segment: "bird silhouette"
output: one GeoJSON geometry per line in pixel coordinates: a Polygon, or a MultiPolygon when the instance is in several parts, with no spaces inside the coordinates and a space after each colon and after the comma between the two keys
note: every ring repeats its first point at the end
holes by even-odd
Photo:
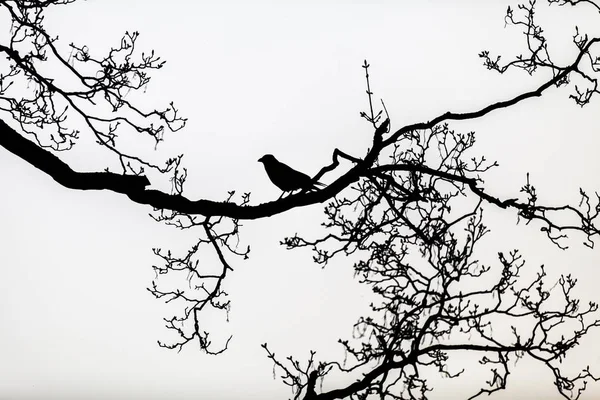
{"type": "Polygon", "coordinates": [[[269,178],[273,184],[283,191],[281,198],[285,193],[300,189],[307,190],[317,190],[319,186],[324,186],[322,183],[313,181],[314,180],[307,175],[298,171],[279,161],[272,154],[267,154],[260,158],[258,161],[263,163],[264,167],[269,178]]]}

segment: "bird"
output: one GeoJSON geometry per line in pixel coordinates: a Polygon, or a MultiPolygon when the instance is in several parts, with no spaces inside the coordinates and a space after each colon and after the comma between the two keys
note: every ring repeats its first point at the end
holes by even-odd
{"type": "Polygon", "coordinates": [[[299,189],[308,190],[317,190],[319,186],[324,186],[324,184],[315,181],[307,175],[294,169],[279,161],[272,154],[267,154],[258,159],[258,162],[262,162],[266,172],[273,184],[283,191],[283,192],[280,198],[287,192],[292,192],[299,189]]]}

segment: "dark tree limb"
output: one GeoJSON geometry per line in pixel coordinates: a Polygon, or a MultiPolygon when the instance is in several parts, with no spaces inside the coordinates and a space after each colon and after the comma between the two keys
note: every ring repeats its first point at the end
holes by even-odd
{"type": "Polygon", "coordinates": [[[144,181],[137,177],[130,180],[122,175],[111,173],[91,174],[74,172],[57,158],[45,155],[46,150],[23,145],[23,137],[5,123],[0,123],[0,145],[27,162],[37,167],[36,159],[42,158],[46,161],[41,170],[65,187],[73,189],[90,190],[109,190],[127,195],[134,202],[150,205],[155,208],[167,209],[190,214],[198,214],[206,216],[223,216],[238,219],[256,219],[272,216],[294,208],[325,202],[335,196],[352,183],[358,180],[373,165],[382,149],[394,144],[401,136],[412,131],[430,129],[445,121],[474,119],[482,117],[491,112],[509,107],[527,99],[541,96],[544,91],[562,81],[568,74],[576,69],[583,56],[587,53],[592,45],[600,41],[599,37],[590,40],[579,54],[574,63],[533,91],[526,92],[505,101],[496,102],[477,111],[466,113],[455,113],[447,112],[427,122],[408,125],[396,131],[383,141],[382,135],[390,120],[383,121],[382,127],[375,130],[374,145],[363,160],[348,155],[336,149],[333,156],[333,163],[319,172],[317,179],[333,169],[339,164],[338,156],[349,159],[357,164],[323,190],[289,196],[280,200],[253,206],[243,206],[233,203],[227,203],[209,200],[191,200],[179,195],[175,196],[154,190],[144,190],[143,187],[149,183],[146,177],[144,181]]]}
{"type": "Polygon", "coordinates": [[[66,188],[80,190],[108,190],[118,193],[142,192],[150,183],[145,175],[123,175],[107,172],[77,172],[55,155],[22,136],[0,119],[0,145],[10,152],[51,177],[58,183],[66,188]]]}

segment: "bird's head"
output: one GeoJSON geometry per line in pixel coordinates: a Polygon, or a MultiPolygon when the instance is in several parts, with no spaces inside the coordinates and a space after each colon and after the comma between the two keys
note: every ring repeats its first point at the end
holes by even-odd
{"type": "Polygon", "coordinates": [[[262,162],[264,164],[272,162],[276,160],[274,156],[270,154],[267,154],[258,159],[258,162],[262,162]]]}

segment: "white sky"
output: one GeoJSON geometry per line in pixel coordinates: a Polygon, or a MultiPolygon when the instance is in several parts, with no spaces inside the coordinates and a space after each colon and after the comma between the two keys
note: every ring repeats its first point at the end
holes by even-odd
{"type": "MultiPolygon", "coordinates": [[[[384,98],[395,128],[434,117],[446,111],[469,111],[534,87],[540,78],[519,74],[498,75],[484,70],[477,55],[483,48],[511,56],[522,43],[517,30],[503,28],[507,1],[382,1],[369,4],[316,3],[260,3],[182,1],[95,1],[65,7],[48,17],[47,28],[67,43],[87,44],[99,54],[117,41],[125,30],[141,31],[140,47],[154,50],[169,62],[154,77],[143,102],[158,106],[172,99],[190,121],[184,130],[169,136],[161,152],[184,152],[189,174],[186,194],[191,198],[224,199],[228,190],[251,191],[255,204],[279,197],[257,159],[267,152],[310,175],[327,164],[335,147],[359,156],[369,144],[372,132],[358,114],[367,107],[361,61],[369,59],[374,96],[384,98]]],[[[142,398],[149,399],[279,399],[291,397],[290,390],[272,377],[272,365],[259,345],[265,342],[280,356],[307,357],[311,348],[324,357],[342,354],[336,339],[350,337],[352,323],[368,308],[368,290],[354,283],[350,264],[339,262],[324,270],[312,263],[308,251],[287,252],[277,243],[288,234],[314,232],[322,218],[321,205],[297,210],[265,220],[243,223],[242,240],[253,248],[250,261],[232,260],[235,271],[227,282],[232,301],[231,322],[222,329],[223,336],[235,335],[227,353],[218,357],[205,356],[190,345],[179,353],[158,348],[155,340],[169,337],[161,322],[167,310],[145,290],[154,276],[151,266],[160,262],[152,254],[151,247],[180,248],[187,235],[153,222],[147,215],[152,209],[129,202],[125,196],[104,192],[69,191],[8,152],[0,149],[2,196],[0,242],[0,399],[142,398]]],[[[566,90],[553,90],[542,97],[456,128],[478,131],[478,151],[502,165],[486,179],[490,191],[510,197],[517,193],[529,171],[540,196],[546,202],[576,201],[579,187],[599,190],[598,99],[582,110],[567,99],[566,90]]],[[[487,244],[491,260],[498,251],[521,247],[530,267],[544,263],[555,272],[570,272],[579,278],[582,299],[598,300],[595,285],[600,254],[582,246],[580,237],[572,236],[568,253],[548,245],[535,226],[514,228],[515,214],[495,210],[488,213],[488,225],[497,230],[487,244]]],[[[495,398],[559,398],[547,372],[523,362],[510,377],[509,390],[495,398]]],[[[559,19],[549,13],[549,35],[567,35],[555,51],[568,57],[573,13],[567,8],[559,19]]],[[[583,341],[578,361],[600,368],[599,330],[583,341]]],[[[82,169],[103,158],[78,147],[73,164],[82,169]]],[[[581,29],[600,18],[588,8],[576,20],[581,29]]],[[[444,400],[462,389],[447,380],[439,380],[444,400]]],[[[598,384],[584,398],[600,395],[598,384]]]]}

